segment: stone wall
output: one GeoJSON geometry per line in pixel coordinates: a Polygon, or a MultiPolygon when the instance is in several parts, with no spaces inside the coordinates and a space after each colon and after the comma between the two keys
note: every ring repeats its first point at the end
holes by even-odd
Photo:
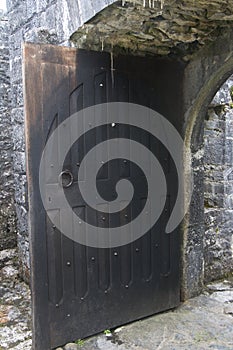
{"type": "Polygon", "coordinates": [[[205,281],[209,281],[229,275],[233,270],[233,199],[232,195],[233,183],[233,115],[232,102],[230,94],[230,90],[233,85],[233,77],[230,77],[216,95],[211,104],[205,121],[204,138],[204,169],[205,173],[204,188],[205,226],[204,252],[205,268],[205,281]]]}
{"type": "Polygon", "coordinates": [[[47,26],[43,26],[42,19],[38,20],[38,12],[43,13],[42,9],[45,2],[27,1],[8,1],[8,16],[11,20],[10,27],[10,56],[11,68],[10,72],[11,80],[11,120],[13,128],[13,137],[14,151],[13,155],[14,171],[15,193],[15,199],[18,224],[18,246],[21,275],[25,280],[29,280],[29,270],[30,266],[29,257],[28,221],[28,215],[27,200],[26,196],[27,190],[25,162],[24,116],[23,99],[22,64],[22,41],[43,42],[57,43],[57,36],[53,28],[54,24],[52,21],[53,17],[51,13],[48,20],[44,16],[44,23],[47,26]]]}
{"type": "MultiPolygon", "coordinates": [[[[29,271],[30,267],[29,254],[28,223],[28,208],[26,195],[27,191],[25,155],[24,122],[23,93],[22,68],[22,43],[25,41],[59,44],[57,32],[59,31],[55,29],[55,6],[44,1],[8,1],[8,17],[11,18],[10,33],[10,55],[11,69],[10,73],[11,79],[11,120],[13,128],[13,137],[14,151],[13,155],[16,209],[18,222],[18,246],[20,265],[20,273],[25,280],[29,280],[29,271]]],[[[59,20],[61,16],[56,19],[59,20]]]]}
{"type": "Polygon", "coordinates": [[[8,28],[8,22],[6,17],[0,12],[0,190],[0,250],[14,247],[16,244],[15,213],[13,186],[12,165],[12,153],[13,149],[12,138],[12,127],[10,119],[9,96],[10,87],[9,66],[8,28]]]}

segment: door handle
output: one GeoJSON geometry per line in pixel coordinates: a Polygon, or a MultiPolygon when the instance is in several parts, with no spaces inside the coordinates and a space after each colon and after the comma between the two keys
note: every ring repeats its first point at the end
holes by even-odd
{"type": "Polygon", "coordinates": [[[58,179],[60,186],[64,187],[62,188],[67,188],[71,186],[73,183],[74,178],[72,173],[68,170],[66,170],[62,171],[59,175],[58,179]]]}

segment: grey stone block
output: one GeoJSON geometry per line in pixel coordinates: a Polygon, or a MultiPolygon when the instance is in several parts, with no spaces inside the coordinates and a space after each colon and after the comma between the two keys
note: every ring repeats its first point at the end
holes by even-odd
{"type": "Polygon", "coordinates": [[[78,350],[78,345],[77,345],[73,343],[71,343],[67,344],[64,348],[64,350],[78,350]]]}
{"type": "Polygon", "coordinates": [[[24,152],[25,148],[25,138],[24,129],[23,125],[15,123],[12,127],[12,133],[14,141],[14,150],[18,152],[24,152]]]}

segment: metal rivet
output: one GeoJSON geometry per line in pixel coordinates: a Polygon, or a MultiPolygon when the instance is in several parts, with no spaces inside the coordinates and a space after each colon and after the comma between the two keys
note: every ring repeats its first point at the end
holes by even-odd
{"type": "Polygon", "coordinates": [[[129,215],[125,214],[125,218],[128,218],[128,216],[129,215]]]}
{"type": "Polygon", "coordinates": [[[116,252],[114,252],[114,256],[118,256],[118,253],[116,252]]]}
{"type": "Polygon", "coordinates": [[[79,161],[78,163],[76,163],[77,166],[81,166],[80,165],[79,161]]]}
{"type": "Polygon", "coordinates": [[[127,163],[127,160],[122,161],[125,163],[127,163]]]}
{"type": "Polygon", "coordinates": [[[67,314],[67,317],[70,317],[70,314],[67,314]]]}
{"type": "Polygon", "coordinates": [[[95,257],[92,257],[91,260],[94,261],[95,261],[95,257]]]}
{"type": "Polygon", "coordinates": [[[102,83],[100,83],[99,86],[102,87],[105,85],[102,83]]]}
{"type": "Polygon", "coordinates": [[[111,126],[114,127],[116,126],[116,123],[112,122],[114,123],[111,123],[111,126]]]}
{"type": "Polygon", "coordinates": [[[136,248],[136,252],[139,252],[139,248],[136,248]]]}
{"type": "Polygon", "coordinates": [[[126,285],[125,284],[125,288],[128,288],[130,286],[126,285]]]}
{"type": "Polygon", "coordinates": [[[82,296],[81,298],[82,302],[84,299],[82,296]]]}
{"type": "Polygon", "coordinates": [[[158,244],[155,244],[155,247],[158,248],[158,244]]]}
{"type": "Polygon", "coordinates": [[[102,161],[101,160],[101,164],[104,164],[106,162],[102,161]]]}
{"type": "Polygon", "coordinates": [[[80,220],[79,222],[80,226],[82,223],[80,220]]]}
{"type": "Polygon", "coordinates": [[[105,221],[107,219],[104,217],[102,217],[102,220],[105,221]]]}
{"type": "Polygon", "coordinates": [[[107,294],[107,290],[105,290],[104,293],[107,294]]]}
{"type": "Polygon", "coordinates": [[[57,226],[53,225],[52,228],[55,229],[56,227],[57,226]]]}
{"type": "Polygon", "coordinates": [[[71,262],[69,261],[67,261],[67,266],[71,266],[71,262]]]}
{"type": "Polygon", "coordinates": [[[53,163],[52,165],[51,163],[51,167],[54,167],[53,163]]]}
{"type": "Polygon", "coordinates": [[[167,210],[169,209],[165,208],[165,212],[169,211],[167,210]]]}
{"type": "Polygon", "coordinates": [[[56,306],[57,309],[59,306],[59,304],[54,305],[56,306]]]}

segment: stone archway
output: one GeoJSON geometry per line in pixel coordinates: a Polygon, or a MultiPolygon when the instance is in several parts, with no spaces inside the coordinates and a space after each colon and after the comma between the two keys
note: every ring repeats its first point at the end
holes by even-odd
{"type": "Polygon", "coordinates": [[[204,179],[203,156],[203,130],[204,120],[207,113],[208,107],[214,96],[221,86],[233,72],[232,41],[232,31],[230,31],[223,37],[218,39],[210,46],[205,48],[197,54],[194,60],[190,62],[186,69],[186,80],[184,94],[186,109],[186,121],[184,125],[185,145],[185,154],[184,159],[186,170],[194,169],[194,190],[190,210],[184,221],[184,244],[183,267],[183,293],[182,297],[185,299],[196,295],[202,287],[204,279],[203,239],[204,237],[204,179]]]}
{"type": "Polygon", "coordinates": [[[209,0],[204,0],[195,5],[193,0],[182,1],[166,0],[125,0],[123,1],[114,1],[101,11],[97,11],[94,17],[86,18],[85,23],[74,31],[70,39],[73,46],[85,49],[91,49],[97,51],[109,51],[113,53],[125,53],[144,56],[149,55],[164,57],[168,57],[188,62],[193,58],[194,54],[205,46],[211,44],[217,38],[224,34],[230,26],[230,20],[232,20],[233,6],[226,1],[224,3],[219,0],[214,4],[209,0]]]}

